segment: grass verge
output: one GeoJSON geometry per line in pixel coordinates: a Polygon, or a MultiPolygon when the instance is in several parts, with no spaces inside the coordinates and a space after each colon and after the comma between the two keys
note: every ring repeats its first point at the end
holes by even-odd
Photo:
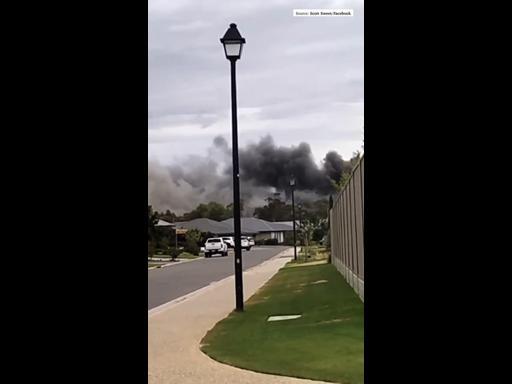
{"type": "Polygon", "coordinates": [[[363,384],[363,305],[359,298],[331,264],[284,267],[246,303],[244,313],[233,312],[207,333],[202,342],[201,350],[218,361],[239,367],[261,372],[348,384],[363,384]],[[266,322],[269,315],[301,314],[300,319],[271,322],[266,322]]]}
{"type": "Polygon", "coordinates": [[[157,267],[158,267],[165,264],[165,262],[148,262],[148,268],[157,267]]]}
{"type": "Polygon", "coordinates": [[[311,246],[301,246],[301,250],[298,255],[298,259],[304,261],[306,260],[309,261],[328,260],[329,252],[325,246],[313,245],[311,246]]]}
{"type": "Polygon", "coordinates": [[[180,259],[195,259],[199,257],[201,256],[191,254],[191,253],[186,252],[182,252],[178,257],[180,259]]]}

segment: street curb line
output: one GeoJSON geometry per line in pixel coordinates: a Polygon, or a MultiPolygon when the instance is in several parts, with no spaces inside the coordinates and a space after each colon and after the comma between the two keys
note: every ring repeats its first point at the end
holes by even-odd
{"type": "Polygon", "coordinates": [[[165,264],[161,266],[160,267],[160,268],[164,268],[166,267],[178,265],[184,263],[195,261],[206,258],[203,256],[204,257],[200,257],[192,259],[187,259],[177,262],[172,262],[165,264]]]}
{"type": "MultiPolygon", "coordinates": [[[[227,277],[217,281],[212,282],[208,285],[165,303],[153,308],[150,310],[148,310],[148,319],[149,319],[160,313],[177,305],[189,299],[214,288],[218,285],[230,279],[234,280],[234,274],[227,277]]],[[[245,273],[250,272],[269,263],[274,260],[283,257],[283,253],[289,250],[291,248],[287,248],[274,256],[267,260],[262,263],[252,267],[242,272],[245,273]]],[[[293,258],[293,255],[290,255],[290,258],[293,258]]],[[[245,301],[249,299],[248,297],[245,301]]]]}
{"type": "Polygon", "coordinates": [[[202,259],[204,259],[204,257],[197,257],[199,258],[191,259],[186,259],[176,262],[170,262],[166,264],[163,264],[160,266],[149,267],[148,270],[163,268],[178,265],[184,263],[190,262],[202,259]]]}

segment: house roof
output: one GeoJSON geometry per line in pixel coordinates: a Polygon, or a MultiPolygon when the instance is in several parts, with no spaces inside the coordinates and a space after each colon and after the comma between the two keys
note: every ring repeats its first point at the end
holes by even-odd
{"type": "Polygon", "coordinates": [[[293,229],[293,222],[289,224],[287,223],[283,223],[273,222],[275,223],[271,223],[274,230],[279,231],[292,231],[293,229]]]}
{"type": "MultiPolygon", "coordinates": [[[[271,223],[273,227],[278,228],[282,228],[282,230],[293,230],[293,220],[289,220],[291,221],[287,221],[273,222],[271,223]]],[[[299,222],[298,220],[295,221],[296,225],[296,228],[298,228],[300,223],[299,222]]]]}
{"type": "MultiPolygon", "coordinates": [[[[284,231],[293,230],[292,226],[286,225],[287,224],[268,222],[268,221],[252,217],[248,217],[244,218],[241,218],[241,233],[251,234],[263,232],[269,232],[284,231]]],[[[233,219],[231,218],[222,222],[228,224],[233,229],[233,219]]]]}
{"type": "MultiPolygon", "coordinates": [[[[185,222],[179,222],[175,223],[177,228],[196,229],[202,232],[208,232],[219,235],[228,234],[233,234],[234,232],[233,218],[228,219],[220,222],[205,218],[199,218],[185,222]]],[[[241,233],[247,235],[265,232],[270,232],[293,231],[293,222],[270,222],[261,219],[250,217],[246,217],[241,219],[241,233]]]]}
{"type": "Polygon", "coordinates": [[[160,219],[159,219],[157,224],[154,225],[157,226],[169,226],[173,227],[176,225],[160,219]]]}
{"type": "Polygon", "coordinates": [[[220,222],[205,218],[200,218],[185,222],[179,222],[175,225],[179,228],[192,229],[196,229],[202,232],[210,232],[216,234],[227,234],[232,232],[232,229],[227,225],[221,222],[220,222]]]}

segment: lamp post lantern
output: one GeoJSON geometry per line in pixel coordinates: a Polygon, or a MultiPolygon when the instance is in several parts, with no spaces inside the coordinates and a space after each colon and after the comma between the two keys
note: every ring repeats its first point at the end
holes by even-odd
{"type": "Polygon", "coordinates": [[[236,306],[236,311],[243,311],[243,292],[242,269],[241,233],[240,214],[239,168],[238,157],[237,109],[236,96],[236,62],[241,56],[242,50],[245,40],[240,34],[236,26],[233,22],[220,40],[224,47],[226,58],[231,62],[231,93],[232,115],[232,144],[233,178],[233,211],[235,246],[235,284],[236,306]]]}
{"type": "Polygon", "coordinates": [[[297,260],[296,239],[296,229],[295,214],[294,193],[295,183],[295,179],[293,176],[290,180],[291,193],[292,201],[292,209],[293,229],[293,233],[294,253],[294,258],[295,262],[297,260]]]}

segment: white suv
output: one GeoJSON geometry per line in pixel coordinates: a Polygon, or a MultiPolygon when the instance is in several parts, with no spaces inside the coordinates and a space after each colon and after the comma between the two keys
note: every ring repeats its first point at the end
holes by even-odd
{"type": "Polygon", "coordinates": [[[251,247],[250,241],[249,240],[246,236],[242,236],[241,239],[241,248],[250,251],[251,247]]]}
{"type": "Polygon", "coordinates": [[[222,238],[210,238],[206,240],[205,247],[205,258],[209,258],[210,257],[214,254],[220,254],[223,256],[227,256],[228,252],[228,247],[226,243],[224,242],[222,238]]]}
{"type": "Polygon", "coordinates": [[[232,237],[222,237],[223,241],[227,244],[228,248],[234,248],[235,244],[234,243],[234,238],[232,237]]]}

